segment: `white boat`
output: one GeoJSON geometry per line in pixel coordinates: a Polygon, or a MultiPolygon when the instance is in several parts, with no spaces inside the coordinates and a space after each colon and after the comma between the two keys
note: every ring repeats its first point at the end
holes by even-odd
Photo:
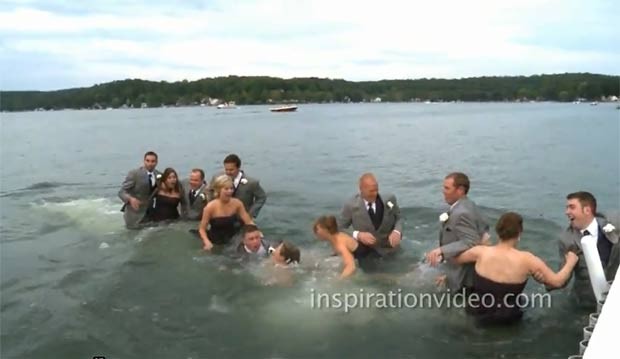
{"type": "Polygon", "coordinates": [[[289,105],[285,106],[282,106],[274,108],[270,108],[270,111],[273,112],[292,112],[297,110],[297,106],[293,105],[289,105]]]}
{"type": "Polygon", "coordinates": [[[217,105],[217,109],[233,109],[237,108],[235,102],[233,101],[229,102],[227,102],[217,105]]]}

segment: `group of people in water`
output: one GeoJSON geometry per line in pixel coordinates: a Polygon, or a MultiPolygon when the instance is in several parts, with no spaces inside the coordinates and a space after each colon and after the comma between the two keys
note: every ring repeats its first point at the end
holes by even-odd
{"type": "MultiPolygon", "coordinates": [[[[549,290],[565,287],[570,278],[574,276],[573,292],[578,302],[588,306],[594,303],[588,270],[581,245],[582,236],[594,236],[602,265],[608,280],[612,280],[620,262],[620,248],[617,229],[597,212],[597,201],[590,192],[580,191],[568,195],[565,213],[570,224],[559,240],[561,266],[557,273],[548,267],[543,260],[529,252],[517,249],[524,227],[522,216],[514,212],[503,213],[494,227],[499,239],[492,245],[489,225],[476,204],[468,196],[470,185],[468,176],[460,172],[452,172],[445,177],[443,183],[443,196],[450,209],[440,215],[439,246],[425,254],[426,262],[442,271],[435,282],[453,292],[462,291],[467,295],[491,295],[496,299],[494,307],[467,308],[482,323],[511,323],[519,320],[523,313],[519,305],[506,305],[506,295],[516,298],[523,291],[530,275],[549,290]]],[[[124,203],[122,210],[127,228],[140,228],[150,223],[182,219],[200,221],[194,231],[200,239],[204,250],[210,250],[216,246],[228,246],[241,234],[235,250],[243,255],[272,258],[274,263],[284,266],[301,261],[300,250],[292,243],[284,241],[272,246],[266,242],[255,220],[268,197],[257,179],[249,176],[241,169],[241,159],[235,154],[227,155],[223,162],[224,171],[207,182],[203,169],[193,169],[186,181],[180,181],[175,169],[167,168],[161,174],[157,169],[158,155],[148,151],[144,156],[144,165],[128,172],[118,195],[124,203]]],[[[403,229],[402,219],[396,195],[380,192],[376,177],[371,173],[364,173],[359,180],[359,191],[344,204],[339,215],[324,215],[315,220],[313,230],[317,239],[329,242],[335,255],[341,257],[343,266],[340,278],[347,278],[354,274],[359,266],[362,270],[373,270],[400,252],[403,229]]]]}

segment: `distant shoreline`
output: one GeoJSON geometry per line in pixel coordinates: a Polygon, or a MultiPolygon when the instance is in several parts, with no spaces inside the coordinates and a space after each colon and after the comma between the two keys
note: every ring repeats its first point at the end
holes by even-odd
{"type": "MultiPolygon", "coordinates": [[[[319,105],[385,105],[396,104],[401,105],[405,104],[418,105],[448,105],[471,104],[501,104],[505,105],[514,104],[521,104],[525,105],[538,104],[543,104],[568,105],[573,103],[558,101],[472,101],[450,102],[433,102],[429,103],[419,102],[389,102],[385,101],[380,103],[366,102],[355,103],[351,102],[347,103],[342,102],[320,103],[309,103],[297,104],[302,112],[304,105],[314,106],[319,105]]],[[[226,113],[229,112],[234,112],[234,110],[220,110],[213,106],[190,105],[179,106],[163,106],[157,107],[135,108],[128,107],[126,108],[104,108],[100,109],[84,108],[77,109],[73,108],[55,109],[48,109],[50,110],[41,109],[14,111],[0,111],[2,113],[49,112],[76,111],[106,111],[115,110],[120,111],[129,110],[133,111],[166,109],[203,108],[209,111],[226,113]]],[[[620,109],[620,101],[610,101],[600,102],[598,101],[594,103],[584,102],[576,103],[583,106],[601,105],[606,106],[616,106],[617,109],[620,109]]],[[[238,110],[242,107],[262,107],[266,108],[266,112],[273,106],[282,104],[247,104],[242,106],[238,106],[238,110]]]]}
{"type": "Polygon", "coordinates": [[[534,102],[617,102],[620,95],[620,76],[584,73],[524,76],[484,77],[457,79],[388,80],[355,82],[335,79],[307,78],[284,79],[272,77],[244,77],[234,76],[210,78],[195,81],[159,82],[131,79],[110,82],[85,88],[76,88],[52,91],[0,91],[0,112],[44,110],[79,109],[156,108],[165,107],[210,106],[232,103],[236,106],[255,105],[345,103],[387,102],[392,103],[452,103],[456,102],[505,103],[534,102]]]}

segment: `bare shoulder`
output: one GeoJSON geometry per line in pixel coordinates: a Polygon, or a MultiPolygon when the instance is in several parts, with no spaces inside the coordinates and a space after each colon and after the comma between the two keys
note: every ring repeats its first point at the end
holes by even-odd
{"type": "Polygon", "coordinates": [[[233,197],[232,197],[230,201],[230,202],[235,208],[244,207],[243,202],[237,198],[233,197]]]}
{"type": "Polygon", "coordinates": [[[352,246],[353,247],[355,240],[355,239],[345,232],[339,232],[338,236],[337,237],[338,244],[342,244],[343,245],[350,251],[352,246]]]}

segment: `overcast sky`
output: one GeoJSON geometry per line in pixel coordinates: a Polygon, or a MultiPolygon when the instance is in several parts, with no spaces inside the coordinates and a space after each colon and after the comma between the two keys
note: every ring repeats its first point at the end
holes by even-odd
{"type": "Polygon", "coordinates": [[[545,73],[588,72],[618,75],[620,71],[620,53],[619,38],[620,10],[617,1],[534,0],[468,1],[360,1],[317,0],[179,1],[177,5],[170,1],[24,1],[4,0],[0,3],[0,90],[46,90],[82,86],[128,78],[173,81],[232,75],[264,75],[288,78],[308,76],[364,80],[419,78],[456,78],[491,75],[528,75],[545,73]]]}

